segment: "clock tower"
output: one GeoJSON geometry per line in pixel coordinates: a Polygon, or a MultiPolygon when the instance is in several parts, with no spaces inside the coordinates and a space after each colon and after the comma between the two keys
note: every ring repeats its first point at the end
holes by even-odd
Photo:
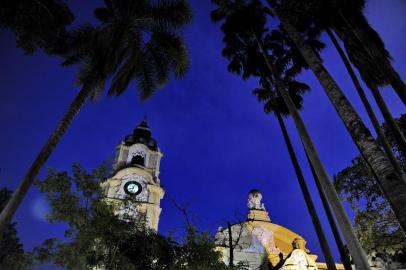
{"type": "Polygon", "coordinates": [[[161,213],[160,202],[164,194],[164,191],[160,184],[159,174],[160,172],[160,162],[162,155],[156,141],[152,136],[151,130],[148,125],[145,118],[134,130],[132,134],[126,136],[116,147],[116,155],[112,173],[109,179],[101,185],[107,200],[115,206],[115,210],[118,215],[122,215],[125,213],[137,215],[139,213],[146,217],[146,223],[148,227],[157,231],[160,213],[161,213]],[[135,209],[124,208],[122,203],[126,196],[133,196],[137,204],[135,209]]]}

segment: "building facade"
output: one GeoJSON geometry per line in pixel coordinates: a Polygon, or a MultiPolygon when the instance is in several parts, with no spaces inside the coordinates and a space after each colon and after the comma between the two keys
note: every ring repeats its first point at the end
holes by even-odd
{"type": "Polygon", "coordinates": [[[163,156],[154,138],[146,120],[144,120],[135,128],[132,134],[126,136],[116,147],[116,155],[111,176],[102,185],[106,199],[110,203],[114,205],[115,212],[121,216],[126,214],[133,215],[142,215],[146,220],[147,227],[157,231],[158,227],[160,214],[162,210],[160,207],[160,202],[164,195],[164,190],[161,186],[159,177],[160,173],[160,161],[163,156]],[[127,196],[131,196],[135,201],[134,207],[124,207],[124,201],[127,196]]]}

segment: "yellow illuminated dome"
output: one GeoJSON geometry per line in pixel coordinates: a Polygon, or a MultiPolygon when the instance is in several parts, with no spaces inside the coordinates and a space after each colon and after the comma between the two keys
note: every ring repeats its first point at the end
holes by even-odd
{"type": "MultiPolygon", "coordinates": [[[[317,255],[311,254],[306,247],[306,241],[298,234],[282,226],[272,223],[262,201],[262,193],[258,190],[251,190],[248,195],[248,201],[247,205],[249,209],[247,220],[243,222],[231,225],[229,228],[219,228],[216,235],[216,241],[218,248],[222,253],[224,262],[228,265],[230,256],[230,234],[234,258],[234,264],[241,262],[248,264],[251,269],[267,269],[270,265],[273,269],[292,270],[306,270],[327,269],[325,263],[316,263],[317,255]]],[[[337,264],[337,269],[344,269],[341,264],[337,264]]]]}

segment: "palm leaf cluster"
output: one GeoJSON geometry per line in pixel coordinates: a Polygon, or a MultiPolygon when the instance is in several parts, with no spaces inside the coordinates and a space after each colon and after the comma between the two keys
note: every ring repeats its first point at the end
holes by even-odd
{"type": "MultiPolygon", "coordinates": [[[[219,7],[211,13],[214,22],[224,20],[221,27],[224,34],[223,42],[226,45],[222,51],[223,56],[229,60],[228,69],[231,72],[241,76],[244,80],[254,77],[258,78],[259,83],[259,87],[253,90],[253,94],[257,96],[258,100],[265,103],[264,108],[265,112],[271,112],[277,110],[283,115],[289,114],[286,106],[277,92],[274,81],[266,66],[262,55],[258,48],[256,38],[262,40],[264,49],[266,50],[268,59],[273,66],[278,71],[278,75],[282,81],[298,109],[302,109],[303,94],[311,89],[304,83],[294,79],[303,69],[309,68],[304,58],[291,40],[287,38],[280,26],[271,31],[266,27],[267,20],[267,16],[271,15],[270,10],[262,5],[260,1],[236,1],[233,6],[229,1],[214,1],[219,7]]],[[[311,45],[314,50],[319,53],[325,46],[318,38],[321,32],[315,27],[311,26],[305,29],[306,42],[311,45]]]]}
{"type": "Polygon", "coordinates": [[[183,0],[140,1],[122,0],[115,1],[105,0],[105,7],[95,9],[95,15],[100,22],[98,27],[83,26],[75,30],[70,37],[65,47],[61,52],[66,58],[63,65],[80,64],[80,70],[77,80],[77,84],[92,88],[94,97],[104,89],[107,80],[112,79],[108,91],[108,95],[120,95],[125,91],[132,80],[136,80],[141,99],[149,98],[156,89],[166,84],[172,72],[176,78],[181,78],[186,72],[189,65],[186,48],[178,30],[191,20],[191,12],[187,2],[183,0]]]}
{"type": "Polygon", "coordinates": [[[17,47],[21,48],[28,54],[32,54],[38,49],[43,49],[50,54],[54,54],[55,50],[66,37],[67,33],[67,27],[74,21],[74,15],[64,1],[60,0],[2,0],[0,3],[0,28],[9,29],[14,33],[16,39],[17,47]]]}

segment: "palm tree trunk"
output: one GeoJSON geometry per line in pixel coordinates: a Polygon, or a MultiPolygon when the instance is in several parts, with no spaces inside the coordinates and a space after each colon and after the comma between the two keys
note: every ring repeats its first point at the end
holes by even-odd
{"type": "Polygon", "coordinates": [[[352,226],[339,197],[335,190],[323,165],[316,149],[313,144],[312,140],[295,106],[278,75],[273,69],[272,65],[269,62],[268,57],[263,48],[261,41],[257,38],[256,38],[259,47],[264,59],[266,65],[271,74],[274,75],[275,82],[278,93],[283,99],[295,124],[304,146],[314,167],[326,195],[329,200],[335,214],[341,230],[345,238],[354,261],[357,270],[370,270],[370,268],[365,254],[358,241],[352,226]]]}
{"type": "Polygon", "coordinates": [[[84,86],[83,87],[74,100],[60,122],[51,135],[48,140],[39,153],[25,176],[13,193],[10,199],[0,215],[0,232],[2,232],[7,225],[7,224],[11,222],[13,216],[17,210],[27,192],[37,176],[39,172],[44,165],[64,134],[71,124],[75,117],[79,112],[88,98],[91,92],[91,88],[84,86]]]}
{"type": "Polygon", "coordinates": [[[324,193],[319,180],[312,164],[307,153],[306,154],[306,155],[309,165],[311,169],[312,175],[315,181],[318,192],[320,197],[331,229],[336,243],[339,251],[341,260],[344,266],[345,270],[353,270],[351,265],[351,261],[346,251],[344,244],[342,240],[329,205],[326,197],[324,193]]]}
{"type": "MultiPolygon", "coordinates": [[[[384,118],[398,145],[401,152],[406,156],[406,139],[396,122],[393,118],[391,113],[376,86],[368,85],[381,112],[384,118]]],[[[406,106],[406,86],[392,65],[381,67],[383,66],[376,64],[376,68],[380,70],[380,72],[388,74],[388,76],[391,80],[391,84],[395,91],[405,104],[406,106]]],[[[339,12],[340,16],[342,20],[351,31],[355,38],[363,49],[368,55],[371,59],[375,58],[365,46],[362,40],[352,26],[341,12],[339,12]]]]}
{"type": "Polygon", "coordinates": [[[308,210],[315,230],[318,237],[319,243],[326,261],[327,267],[330,270],[336,270],[335,262],[332,256],[330,248],[322,227],[309,191],[301,169],[299,164],[293,147],[287,130],[281,115],[276,109],[275,114],[277,118],[290,156],[291,161],[295,171],[302,193],[308,210]]]}
{"type": "MultiPolygon", "coordinates": [[[[376,68],[380,70],[383,74],[386,74],[389,79],[391,85],[393,89],[404,104],[406,105],[406,85],[403,81],[400,76],[391,64],[382,66],[377,63],[376,68]]],[[[351,31],[354,37],[356,38],[363,49],[369,56],[372,60],[374,57],[366,47],[363,41],[357,33],[353,27],[348,21],[344,15],[341,11],[338,11],[338,15],[339,14],[342,21],[351,31]]]]}
{"type": "Polygon", "coordinates": [[[404,82],[401,78],[400,76],[395,69],[391,66],[387,68],[390,75],[391,86],[403,103],[405,106],[406,104],[406,86],[404,82]]]}
{"type": "Polygon", "coordinates": [[[394,137],[399,149],[406,158],[406,139],[403,134],[393,117],[381,95],[381,94],[377,88],[371,87],[370,89],[379,108],[383,115],[387,125],[388,125],[389,129],[394,137]]]}
{"type": "MultiPolygon", "coordinates": [[[[396,172],[388,158],[375,140],[337,84],[325,68],[316,54],[304,41],[299,32],[290,24],[288,20],[279,14],[277,9],[273,9],[274,13],[278,16],[284,29],[297,46],[304,58],[318,79],[336,110],[360,151],[370,163],[373,169],[376,173],[380,181],[380,184],[390,205],[396,216],[403,230],[406,231],[406,184],[396,172]]],[[[315,161],[310,156],[312,163],[315,161]]],[[[318,172],[316,165],[315,167],[316,172],[318,172]]],[[[338,216],[336,220],[341,220],[338,216]]],[[[346,239],[349,246],[348,238],[346,239]]],[[[270,0],[267,1],[272,4],[270,0]]]]}
{"type": "MultiPolygon", "coordinates": [[[[371,121],[380,141],[381,141],[384,150],[388,156],[390,161],[398,174],[406,183],[406,179],[403,171],[384,133],[381,128],[374,112],[366,96],[365,92],[361,86],[359,81],[349,61],[340,45],[335,37],[333,33],[330,29],[326,29],[326,31],[333,43],[341,58],[344,63],[347,70],[359,95],[364,106],[371,121]]],[[[374,88],[375,91],[371,91],[374,93],[378,92],[378,96],[380,97],[378,90],[374,88]]]]}

